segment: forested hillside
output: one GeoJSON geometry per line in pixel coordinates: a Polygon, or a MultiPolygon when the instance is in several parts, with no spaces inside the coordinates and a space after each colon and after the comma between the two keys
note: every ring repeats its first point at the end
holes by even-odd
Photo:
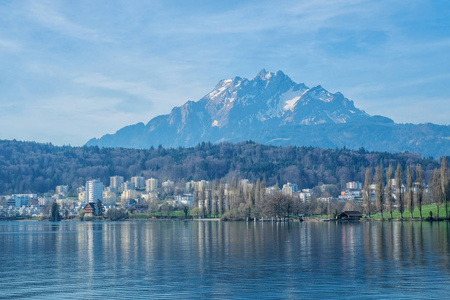
{"type": "Polygon", "coordinates": [[[405,169],[407,164],[415,165],[420,162],[425,172],[425,180],[428,181],[432,174],[434,168],[439,166],[438,161],[431,159],[422,159],[418,154],[408,153],[395,154],[374,152],[368,152],[363,149],[356,151],[344,149],[323,149],[311,147],[282,147],[262,145],[252,142],[246,142],[237,144],[227,143],[217,144],[203,143],[191,148],[166,149],[161,147],[144,150],[113,148],[57,146],[30,142],[9,141],[3,140],[0,144],[0,194],[35,192],[42,193],[52,190],[58,185],[68,184],[72,190],[84,184],[87,179],[100,178],[105,185],[109,185],[109,176],[120,175],[128,179],[133,176],[140,175],[157,178],[161,180],[170,179],[178,183],[190,180],[204,180],[243,178],[253,181],[264,178],[269,186],[278,182],[282,184],[288,181],[298,184],[300,188],[309,188],[322,183],[341,185],[354,180],[363,181],[365,168],[369,166],[374,167],[381,163],[386,167],[391,163],[395,166],[399,161],[405,169]]]}

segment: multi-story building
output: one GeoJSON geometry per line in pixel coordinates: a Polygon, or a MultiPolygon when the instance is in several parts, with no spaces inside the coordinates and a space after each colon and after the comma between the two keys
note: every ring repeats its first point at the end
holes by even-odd
{"type": "Polygon", "coordinates": [[[20,207],[29,205],[30,199],[37,199],[37,195],[35,194],[15,194],[13,195],[14,201],[14,203],[16,207],[20,207]]]}
{"type": "Polygon", "coordinates": [[[279,192],[279,188],[278,188],[274,186],[270,187],[267,187],[265,191],[265,193],[269,195],[273,195],[278,192],[279,192]]]}
{"type": "Polygon", "coordinates": [[[181,195],[176,195],[175,198],[176,204],[183,205],[192,206],[193,204],[193,194],[185,194],[181,195]]]}
{"type": "Polygon", "coordinates": [[[130,181],[127,181],[123,183],[122,186],[122,191],[131,190],[135,190],[135,185],[134,183],[130,181]]]}
{"type": "Polygon", "coordinates": [[[56,186],[55,192],[57,193],[55,194],[62,194],[67,195],[68,191],[68,185],[58,185],[60,186],[56,186]]]}
{"type": "Polygon", "coordinates": [[[282,189],[282,193],[285,195],[287,195],[291,196],[298,191],[298,185],[293,183],[287,182],[289,183],[284,184],[282,189]]]}
{"type": "Polygon", "coordinates": [[[114,176],[110,177],[110,187],[116,190],[117,191],[122,188],[122,186],[124,182],[124,177],[122,176],[114,176]]]}
{"type": "Polygon", "coordinates": [[[361,182],[353,181],[351,182],[347,182],[346,185],[346,189],[355,190],[361,190],[362,188],[362,184],[361,182]]]}
{"type": "Polygon", "coordinates": [[[196,182],[192,180],[190,181],[185,183],[185,192],[188,193],[192,193],[194,191],[196,183],[196,182]]]}
{"type": "Polygon", "coordinates": [[[134,183],[135,187],[135,188],[139,189],[144,187],[145,185],[145,181],[144,177],[138,176],[134,176],[136,177],[132,177],[130,181],[134,183]]]}
{"type": "Polygon", "coordinates": [[[170,180],[169,180],[162,182],[162,188],[163,188],[165,192],[170,193],[168,192],[173,192],[174,186],[174,182],[170,180]]]}
{"type": "Polygon", "coordinates": [[[86,182],[86,202],[89,203],[96,203],[98,200],[103,201],[103,184],[99,179],[95,179],[86,182]]]}
{"type": "Polygon", "coordinates": [[[113,192],[109,191],[104,191],[103,194],[103,204],[106,205],[115,205],[116,203],[117,198],[117,194],[113,192]]]}
{"type": "Polygon", "coordinates": [[[146,191],[147,193],[154,192],[158,187],[158,179],[152,178],[146,180],[146,191]]]}
{"type": "Polygon", "coordinates": [[[307,203],[311,202],[312,197],[314,194],[312,189],[302,189],[302,190],[299,194],[300,200],[305,203],[307,203]]]}

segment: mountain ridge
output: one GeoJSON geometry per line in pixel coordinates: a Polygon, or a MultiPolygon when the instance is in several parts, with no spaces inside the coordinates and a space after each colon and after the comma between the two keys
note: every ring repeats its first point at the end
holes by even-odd
{"type": "Polygon", "coordinates": [[[382,116],[371,116],[355,106],[353,101],[348,99],[341,92],[331,93],[319,85],[309,88],[303,83],[296,83],[281,71],[273,73],[263,69],[251,80],[237,76],[229,79],[220,80],[213,90],[197,101],[188,101],[182,105],[173,108],[169,114],[155,117],[146,124],[142,123],[127,126],[112,134],[105,135],[98,139],[94,138],[87,142],[88,146],[142,148],[161,145],[166,147],[193,146],[204,141],[216,143],[223,141],[238,142],[248,140],[254,140],[258,142],[279,145],[313,146],[330,148],[345,147],[356,149],[363,147],[369,150],[380,151],[400,152],[404,151],[419,152],[426,156],[439,156],[449,154],[450,144],[450,126],[430,124],[395,124],[393,120],[382,116]]]}

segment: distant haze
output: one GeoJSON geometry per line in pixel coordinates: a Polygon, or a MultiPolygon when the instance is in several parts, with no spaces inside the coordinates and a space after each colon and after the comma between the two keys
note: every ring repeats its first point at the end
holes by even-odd
{"type": "Polygon", "coordinates": [[[282,70],[296,82],[302,82],[311,87],[319,84],[332,93],[340,92],[368,114],[386,116],[398,123],[423,123],[450,124],[450,28],[449,24],[450,4],[444,1],[281,1],[277,3],[270,1],[158,1],[6,1],[0,3],[0,132],[0,139],[30,140],[58,144],[82,145],[91,138],[114,132],[127,125],[148,121],[158,115],[169,113],[174,106],[180,106],[188,100],[197,100],[210,93],[219,80],[237,76],[252,78],[262,68],[273,71],[282,70]]]}

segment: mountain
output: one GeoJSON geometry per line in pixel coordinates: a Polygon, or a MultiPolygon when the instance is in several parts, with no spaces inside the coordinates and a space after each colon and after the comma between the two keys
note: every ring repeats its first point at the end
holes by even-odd
{"type": "Polygon", "coordinates": [[[266,72],[263,68],[253,80],[237,77],[220,81],[211,92],[198,101],[188,101],[182,106],[173,108],[170,114],[155,117],[146,124],[140,123],[122,128],[114,134],[108,134],[98,139],[94,138],[87,142],[87,146],[142,148],[161,145],[166,147],[193,146],[206,140],[215,143],[225,141],[237,142],[251,140],[261,143],[279,145],[313,146],[327,148],[345,147],[353,149],[363,148],[376,151],[400,152],[404,151],[419,152],[426,156],[435,156],[448,155],[450,147],[450,126],[427,124],[395,124],[391,119],[380,116],[371,116],[354,106],[353,102],[340,93],[331,93],[320,86],[310,88],[301,83],[297,84],[282,72],[266,72]]]}

